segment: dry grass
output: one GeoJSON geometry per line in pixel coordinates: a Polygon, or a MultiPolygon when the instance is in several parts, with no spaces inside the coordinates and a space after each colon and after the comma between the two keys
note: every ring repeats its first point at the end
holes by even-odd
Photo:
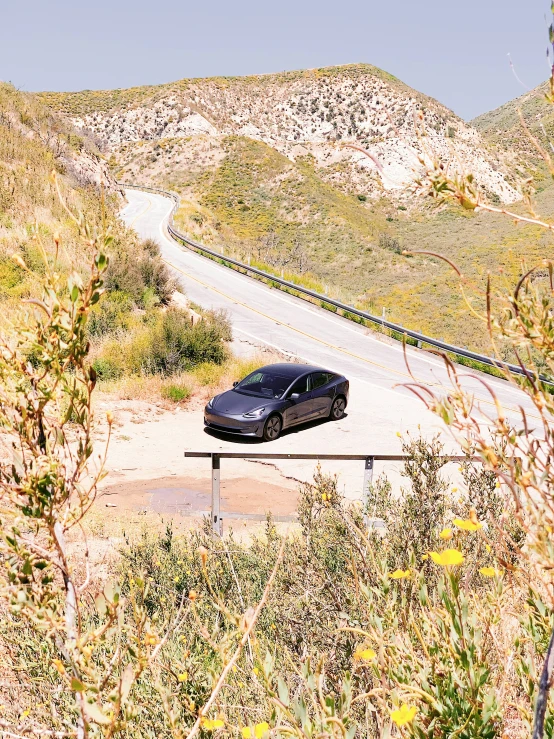
{"type": "Polygon", "coordinates": [[[189,372],[183,372],[165,378],[160,375],[144,375],[136,374],[125,376],[117,380],[99,382],[99,390],[121,400],[163,401],[170,407],[177,402],[183,404],[207,401],[212,396],[229,389],[234,381],[239,381],[256,368],[278,360],[278,356],[259,353],[247,359],[232,357],[222,364],[202,363],[189,372]],[[188,397],[176,402],[167,397],[167,390],[171,387],[183,387],[190,391],[188,397]]]}

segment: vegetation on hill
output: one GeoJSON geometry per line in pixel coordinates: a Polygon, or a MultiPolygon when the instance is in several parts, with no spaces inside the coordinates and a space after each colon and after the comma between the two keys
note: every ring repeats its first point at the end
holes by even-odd
{"type": "Polygon", "coordinates": [[[90,241],[99,233],[109,233],[107,248],[109,264],[105,273],[105,292],[91,311],[87,330],[91,339],[99,378],[112,380],[132,376],[156,375],[166,378],[201,365],[221,364],[228,355],[226,347],[231,335],[225,317],[207,314],[205,320],[193,327],[187,312],[175,307],[166,311],[176,286],[160,256],[158,244],[151,241],[140,241],[133,232],[126,229],[117,217],[121,195],[104,159],[90,139],[79,134],[33,95],[21,93],[8,84],[0,84],[0,300],[5,330],[9,332],[12,318],[24,299],[37,299],[46,269],[55,262],[58,273],[84,275],[90,258],[90,241]],[[79,237],[83,222],[88,226],[87,240],[79,237]],[[119,347],[116,353],[110,348],[115,344],[119,347]]]}
{"type": "Polygon", "coordinates": [[[338,77],[356,81],[369,75],[383,81],[402,91],[408,91],[423,101],[432,100],[409,87],[396,77],[372,65],[361,63],[305,70],[287,71],[279,73],[260,75],[201,78],[189,78],[159,85],[110,90],[86,90],[74,92],[43,92],[37,94],[45,104],[72,116],[82,116],[100,111],[104,113],[121,110],[148,102],[155,102],[168,93],[185,91],[200,85],[212,85],[220,89],[235,87],[239,89],[248,87],[263,88],[278,84],[288,84],[300,81],[316,79],[331,82],[338,77]]]}
{"type": "Polygon", "coordinates": [[[491,348],[485,327],[472,316],[462,320],[466,304],[443,262],[428,256],[404,256],[403,251],[435,251],[459,263],[465,274],[484,288],[487,270],[498,261],[503,266],[505,279],[518,281],[520,255],[532,260],[544,247],[544,237],[525,226],[512,235],[494,214],[457,213],[449,207],[433,208],[407,187],[419,165],[417,157],[438,158],[447,166],[473,171],[484,196],[493,203],[514,199],[516,177],[507,176],[505,153],[486,134],[484,138],[448,110],[371,65],[348,65],[319,70],[247,77],[181,81],[159,86],[113,91],[43,94],[41,99],[102,140],[109,151],[112,170],[120,180],[175,189],[183,198],[177,221],[180,228],[192,236],[278,272],[282,271],[305,284],[317,285],[340,299],[381,315],[383,308],[391,319],[406,326],[490,354],[491,348]],[[351,143],[368,151],[370,158],[349,147],[351,143]]]}
{"type": "MultiPolygon", "coordinates": [[[[459,264],[464,274],[484,291],[488,272],[499,266],[503,270],[501,279],[515,285],[521,273],[521,257],[530,262],[542,257],[549,244],[549,235],[533,226],[522,224],[515,231],[500,214],[457,210],[448,205],[437,207],[430,201],[404,204],[383,197],[373,202],[360,192],[345,193],[324,178],[312,156],[299,157],[293,162],[264,143],[244,137],[230,137],[215,141],[207,137],[195,137],[191,140],[174,139],[144,143],[121,156],[128,163],[118,170],[119,178],[178,191],[183,202],[176,218],[177,227],[192,237],[254,263],[280,274],[281,270],[291,278],[381,316],[384,307],[388,318],[416,330],[490,354],[491,347],[484,324],[472,315],[467,316],[464,298],[446,263],[430,256],[406,256],[401,252],[423,250],[441,254],[459,264]]],[[[547,215],[553,213],[548,189],[538,194],[538,202],[547,215]]],[[[515,212],[523,212],[522,204],[515,204],[515,212]]],[[[476,305],[483,304],[477,293],[476,305]]]]}
{"type": "Polygon", "coordinates": [[[509,154],[511,152],[525,155],[527,160],[537,163],[542,161],[540,153],[536,146],[525,132],[525,126],[538,140],[540,146],[547,146],[554,129],[554,114],[546,97],[549,92],[549,83],[545,83],[527,92],[523,95],[493,110],[479,116],[471,123],[485,135],[487,139],[509,154]]]}

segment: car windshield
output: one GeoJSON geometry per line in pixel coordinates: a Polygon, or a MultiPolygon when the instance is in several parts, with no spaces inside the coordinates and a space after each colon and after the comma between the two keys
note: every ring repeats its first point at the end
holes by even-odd
{"type": "Polygon", "coordinates": [[[249,375],[236,386],[235,390],[254,396],[272,398],[282,398],[292,379],[274,373],[258,370],[249,375]]]}

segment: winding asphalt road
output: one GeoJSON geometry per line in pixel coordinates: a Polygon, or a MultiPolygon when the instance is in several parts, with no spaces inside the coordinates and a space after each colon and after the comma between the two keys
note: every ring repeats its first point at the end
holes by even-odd
{"type": "MultiPolygon", "coordinates": [[[[126,193],[128,203],[120,216],[144,238],[154,238],[159,242],[163,258],[173,269],[189,299],[207,308],[224,309],[230,314],[235,336],[258,345],[266,344],[299,359],[343,373],[351,380],[351,398],[347,417],[337,424],[326,424],[288,434],[271,444],[271,452],[322,452],[393,454],[401,452],[397,431],[430,434],[445,428],[403,384],[412,381],[406,367],[402,344],[387,341],[370,330],[226,268],[183,247],[168,236],[165,227],[173,203],[163,196],[129,189],[126,193]]],[[[485,412],[495,415],[494,403],[482,380],[492,387],[508,414],[518,418],[517,405],[524,404],[532,419],[533,413],[523,394],[504,381],[464,370],[464,386],[480,401],[485,412]]],[[[418,381],[439,392],[446,392],[450,384],[442,361],[427,352],[408,347],[410,370],[418,381]]],[[[215,439],[201,434],[191,447],[209,450],[237,449],[238,439],[215,439]]],[[[454,450],[446,434],[447,448],[454,450]]]]}

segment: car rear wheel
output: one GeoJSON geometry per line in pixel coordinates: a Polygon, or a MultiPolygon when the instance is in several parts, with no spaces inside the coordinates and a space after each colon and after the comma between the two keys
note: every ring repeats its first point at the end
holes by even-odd
{"type": "Polygon", "coordinates": [[[330,416],[329,416],[331,420],[340,420],[344,415],[346,406],[346,402],[344,397],[340,396],[335,399],[331,407],[330,416]]]}
{"type": "Polygon", "coordinates": [[[276,440],[279,436],[281,432],[282,428],[282,423],[281,418],[277,415],[271,415],[267,420],[265,424],[263,433],[263,437],[265,441],[271,441],[276,440]]]}

